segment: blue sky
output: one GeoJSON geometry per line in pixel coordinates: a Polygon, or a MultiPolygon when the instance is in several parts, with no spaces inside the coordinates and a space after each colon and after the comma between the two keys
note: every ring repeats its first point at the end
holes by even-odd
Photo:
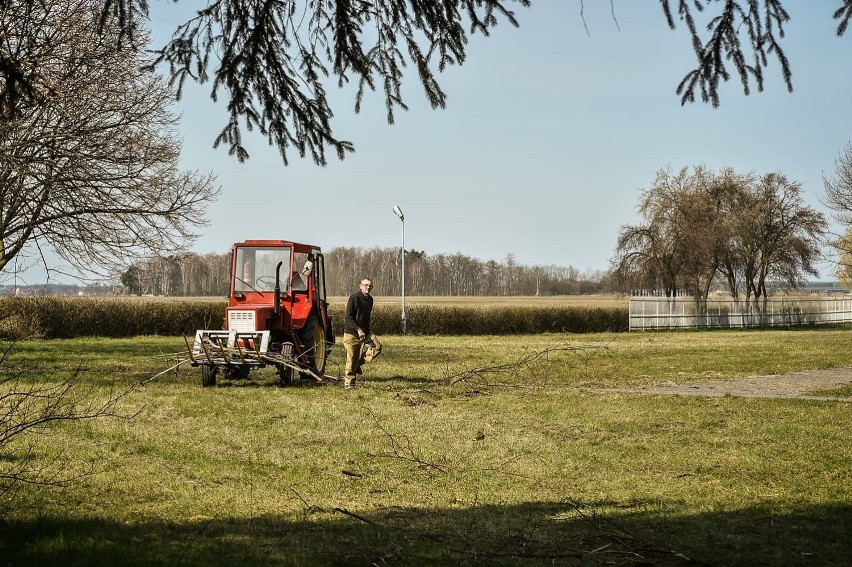
{"type": "MultiPolygon", "coordinates": [[[[333,158],[324,169],[296,156],[287,167],[260,136],[250,142],[251,159],[242,165],[211,144],[227,118],[223,109],[209,101],[209,86],[189,86],[175,110],[182,114],[183,167],[216,173],[224,192],[208,211],[211,222],[193,248],[199,252],[227,252],[232,242],[250,238],[278,238],[318,244],[327,249],[335,246],[388,247],[400,245],[400,224],[391,207],[398,204],[406,214],[406,246],[433,254],[458,252],[484,260],[503,260],[510,253],[523,265],[571,265],[583,271],[607,269],[620,226],[638,222],[635,208],[641,188],[649,186],[659,168],[702,164],[714,170],[729,166],[740,172],[780,171],[803,185],[808,202],[821,210],[822,175],[831,175],[838,152],[850,141],[850,37],[836,38],[831,14],[836,2],[785,1],[792,18],[783,44],[793,69],[794,93],[786,92],[777,63],[771,62],[764,93],[744,96],[738,79],[723,85],[720,109],[701,103],[682,106],[675,90],[682,76],[695,65],[686,26],[670,31],[658,3],[615,1],[616,27],[607,1],[585,1],[586,35],[578,1],[534,0],[532,8],[516,10],[521,27],[501,26],[488,38],[475,37],[469,46],[467,62],[442,74],[440,80],[449,97],[446,110],[431,110],[412,69],[405,94],[410,110],[396,113],[396,125],[386,125],[382,97],[370,96],[360,114],[354,114],[354,92],[333,87],[335,135],[353,142],[357,151],[341,162],[333,158]]],[[[160,1],[151,3],[154,44],[162,44],[193,3],[185,0],[176,6],[160,1]]]]}

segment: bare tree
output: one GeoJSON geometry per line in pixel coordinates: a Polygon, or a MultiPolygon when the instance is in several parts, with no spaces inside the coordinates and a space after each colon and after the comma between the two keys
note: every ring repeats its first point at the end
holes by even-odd
{"type": "Polygon", "coordinates": [[[171,92],[155,74],[140,69],[146,63],[135,50],[115,40],[122,31],[110,23],[98,30],[101,5],[95,0],[63,0],[45,3],[0,2],[0,52],[13,55],[33,69],[33,85],[39,96],[16,101],[13,111],[6,107],[6,119],[0,125],[0,270],[14,258],[44,259],[45,250],[51,250],[70,265],[75,274],[119,273],[128,256],[183,251],[195,236],[193,231],[205,224],[204,214],[207,202],[219,193],[212,176],[179,170],[180,141],[176,134],[176,117],[170,113],[171,92]]]}
{"type": "Polygon", "coordinates": [[[699,166],[690,173],[686,167],[675,173],[666,168],[658,171],[651,187],[643,192],[637,207],[643,221],[637,226],[622,226],[619,234],[613,266],[621,280],[629,285],[661,289],[669,297],[688,283],[687,271],[691,271],[695,278],[704,269],[702,252],[707,245],[699,234],[706,231],[706,219],[700,217],[700,201],[709,173],[699,166]],[[700,250],[691,250],[696,244],[700,250]]]}
{"type": "Polygon", "coordinates": [[[801,284],[803,275],[817,276],[816,262],[820,259],[820,246],[827,232],[827,222],[823,214],[806,205],[801,197],[801,185],[778,173],[767,173],[754,180],[747,188],[747,193],[742,193],[737,209],[739,217],[736,227],[737,246],[746,294],[746,300],[753,299],[755,307],[760,308],[759,299],[767,299],[767,283],[772,282],[794,288],[801,284]]]}
{"type": "Polygon", "coordinates": [[[841,226],[841,233],[834,235],[832,245],[837,252],[835,271],[843,281],[849,281],[852,274],[852,143],[848,143],[835,159],[834,177],[823,177],[824,191],[822,198],[823,203],[832,211],[832,217],[841,226]]]}
{"type": "Polygon", "coordinates": [[[833,211],[833,216],[836,221],[845,226],[852,225],[852,143],[848,143],[835,160],[834,177],[823,177],[824,189],[823,203],[833,211]]]}
{"type": "Polygon", "coordinates": [[[759,309],[759,299],[767,297],[767,284],[771,281],[792,287],[799,285],[803,275],[817,275],[815,267],[827,226],[824,216],[803,203],[800,185],[777,173],[740,175],[729,169],[716,174],[696,166],[690,173],[686,168],[674,175],[666,169],[660,170],[651,188],[643,192],[639,206],[643,221],[640,225],[622,227],[613,261],[615,271],[625,281],[660,287],[670,296],[677,288],[689,289],[699,304],[705,302],[714,280],[722,279],[735,299],[744,291],[747,302],[752,300],[759,309]]]}

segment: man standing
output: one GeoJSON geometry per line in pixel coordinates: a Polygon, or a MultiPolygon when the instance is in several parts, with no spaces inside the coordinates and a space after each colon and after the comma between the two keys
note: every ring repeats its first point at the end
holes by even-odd
{"type": "Polygon", "coordinates": [[[346,309],[343,342],[346,353],[345,380],[345,389],[352,389],[355,385],[357,375],[362,374],[361,367],[364,362],[364,346],[371,338],[370,321],[374,298],[370,295],[373,285],[372,279],[364,278],[360,283],[360,289],[349,297],[346,309]]]}

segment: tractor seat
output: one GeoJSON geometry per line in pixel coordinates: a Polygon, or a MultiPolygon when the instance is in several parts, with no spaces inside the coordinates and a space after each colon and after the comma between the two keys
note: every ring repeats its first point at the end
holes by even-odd
{"type": "Polygon", "coordinates": [[[291,277],[291,287],[292,291],[307,291],[307,287],[306,283],[298,273],[294,271],[291,277]]]}

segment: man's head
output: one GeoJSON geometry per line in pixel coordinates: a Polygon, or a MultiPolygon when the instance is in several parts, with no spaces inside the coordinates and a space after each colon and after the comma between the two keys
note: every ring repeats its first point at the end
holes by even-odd
{"type": "Polygon", "coordinates": [[[364,278],[360,283],[360,291],[365,295],[370,295],[373,285],[372,280],[368,278],[364,278]]]}

